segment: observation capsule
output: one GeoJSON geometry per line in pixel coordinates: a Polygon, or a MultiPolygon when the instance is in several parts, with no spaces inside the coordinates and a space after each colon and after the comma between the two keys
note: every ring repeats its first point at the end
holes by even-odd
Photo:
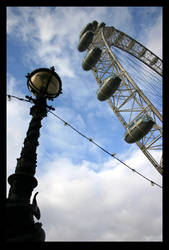
{"type": "Polygon", "coordinates": [[[84,27],[80,33],[80,39],[85,32],[90,30],[91,31],[93,27],[93,24],[91,23],[89,23],[85,26],[84,27]]]}
{"type": "Polygon", "coordinates": [[[151,117],[147,115],[142,115],[142,116],[133,121],[128,127],[128,128],[124,135],[124,140],[128,143],[133,143],[143,138],[151,129],[155,123],[151,117]]]}
{"type": "Polygon", "coordinates": [[[93,39],[94,33],[91,31],[86,31],[82,36],[80,39],[78,46],[78,50],[81,52],[85,51],[88,47],[92,41],[93,39]]]}
{"type": "Polygon", "coordinates": [[[98,24],[98,23],[95,19],[92,23],[93,28],[92,26],[93,33],[97,28],[98,24]]]}
{"type": "Polygon", "coordinates": [[[100,48],[96,47],[91,49],[90,49],[86,56],[85,57],[82,63],[82,66],[83,70],[87,71],[91,69],[93,67],[94,67],[97,62],[100,58],[102,51],[100,48]]]}
{"type": "Polygon", "coordinates": [[[115,74],[112,76],[111,76],[104,80],[103,84],[101,86],[98,90],[97,92],[97,96],[98,100],[103,101],[111,97],[119,87],[121,82],[121,80],[119,76],[115,74]]]}
{"type": "Polygon", "coordinates": [[[96,29],[98,25],[98,23],[95,19],[92,23],[89,23],[85,26],[84,27],[80,33],[80,38],[81,38],[83,34],[87,31],[89,31],[89,30],[94,32],[96,29]]]}
{"type": "Polygon", "coordinates": [[[103,22],[101,22],[98,26],[98,28],[105,27],[106,24],[103,22]]]}

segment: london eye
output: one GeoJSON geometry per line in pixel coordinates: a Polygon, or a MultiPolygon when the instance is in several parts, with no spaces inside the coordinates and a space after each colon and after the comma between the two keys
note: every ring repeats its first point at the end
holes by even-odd
{"type": "Polygon", "coordinates": [[[112,26],[108,28],[102,21],[99,25],[97,21],[93,21],[85,26],[80,33],[78,49],[81,52],[87,51],[86,55],[82,63],[82,68],[87,71],[91,70],[98,85],[98,90],[96,94],[98,101],[107,101],[113,111],[125,129],[124,138],[125,142],[129,144],[134,143],[138,146],[143,153],[160,174],[162,175],[163,171],[162,160],[162,104],[161,100],[162,94],[162,60],[152,52],[136,40],[112,26]]]}

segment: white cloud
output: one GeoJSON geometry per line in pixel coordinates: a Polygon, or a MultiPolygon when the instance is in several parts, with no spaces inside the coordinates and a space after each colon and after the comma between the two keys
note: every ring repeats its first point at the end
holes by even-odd
{"type": "MultiPolygon", "coordinates": [[[[42,221],[47,234],[47,241],[102,241],[106,240],[115,241],[145,241],[150,239],[153,241],[161,241],[161,229],[162,225],[161,216],[161,190],[152,186],[135,174],[132,173],[120,164],[114,168],[104,170],[104,165],[99,172],[92,171],[92,163],[85,161],[80,165],[73,165],[71,161],[65,158],[57,159],[52,162],[47,164],[48,171],[40,177],[38,191],[40,192],[39,197],[39,203],[42,213],[42,221]]],[[[145,159],[139,156],[140,160],[135,163],[135,167],[142,162],[144,166],[145,159]]],[[[129,161],[135,161],[133,155],[129,161]]],[[[148,173],[152,173],[151,168],[148,173]]],[[[139,154],[141,153],[137,153],[137,159],[139,154]]]]}
{"type": "MultiPolygon", "coordinates": [[[[12,98],[9,102],[7,98],[7,150],[8,166],[7,170],[9,171],[8,176],[14,168],[16,164],[16,158],[20,157],[21,143],[23,143],[26,132],[29,122],[31,118],[29,115],[29,110],[30,106],[26,103],[23,102],[21,106],[21,103],[17,100],[12,98]]],[[[14,77],[9,74],[7,76],[7,93],[11,95],[18,96],[18,97],[23,96],[18,88],[18,82],[14,77]]]]}
{"type": "MultiPolygon", "coordinates": [[[[161,217],[162,210],[161,205],[161,190],[152,186],[146,181],[129,170],[115,160],[107,160],[103,165],[96,164],[86,160],[80,164],[73,164],[70,159],[59,156],[53,152],[53,158],[51,161],[43,160],[43,164],[38,164],[37,172],[36,176],[38,180],[39,184],[35,191],[39,191],[38,201],[42,216],[41,221],[46,232],[46,241],[108,241],[145,241],[150,239],[153,241],[158,241],[162,240],[161,231],[162,224],[161,217]]],[[[131,156],[127,163],[139,169],[145,167],[141,170],[151,176],[153,172],[150,166],[146,167],[147,163],[139,152],[134,152],[131,156]]],[[[160,178],[156,173],[158,182],[160,178]]],[[[11,157],[14,153],[10,151],[11,157]]],[[[65,145],[65,151],[67,150],[65,145]]]]}
{"type": "MultiPolygon", "coordinates": [[[[156,187],[152,187],[148,182],[132,172],[115,160],[109,158],[103,162],[93,162],[88,159],[86,159],[80,163],[73,163],[72,155],[67,156],[67,152],[71,152],[69,141],[73,141],[72,131],[66,132],[61,132],[60,125],[52,124],[52,120],[48,116],[48,136],[50,136],[50,126],[54,126],[51,130],[51,136],[56,139],[56,144],[62,148],[61,142],[64,143],[63,148],[64,154],[60,155],[54,148],[50,141],[43,134],[40,138],[44,138],[40,143],[38,155],[44,154],[43,161],[38,160],[37,172],[36,174],[39,184],[35,191],[39,191],[38,202],[42,213],[41,221],[46,232],[47,236],[46,241],[109,241],[144,241],[148,240],[157,241],[162,241],[161,230],[162,226],[161,215],[162,211],[161,204],[161,190],[156,187]],[[46,144],[54,149],[50,153],[50,157],[47,157],[47,151],[43,152],[43,146],[46,144]]],[[[25,135],[25,130],[28,124],[27,110],[27,106],[20,105],[20,103],[11,101],[8,105],[8,124],[11,125],[8,129],[9,140],[8,145],[9,150],[8,155],[8,175],[14,171],[16,155],[18,157],[22,139],[25,135]]],[[[160,180],[159,174],[154,174],[154,170],[146,161],[141,152],[132,150],[117,156],[132,166],[148,176],[159,183],[160,180]]],[[[80,145],[80,139],[76,138],[77,146],[71,151],[77,154],[80,146],[85,150],[85,145],[80,145]]],[[[69,109],[65,110],[65,114],[68,120],[73,114],[69,109]]],[[[80,116],[75,118],[75,121],[80,119],[83,127],[83,120],[80,116]]],[[[99,158],[100,152],[96,152],[99,158]]],[[[86,145],[91,145],[85,141],[86,145]]]]}
{"type": "Polygon", "coordinates": [[[8,15],[7,24],[7,32],[9,33],[13,32],[15,28],[19,23],[19,17],[15,15],[11,9],[9,8],[7,8],[7,17],[8,15]]]}
{"type": "MultiPolygon", "coordinates": [[[[54,126],[51,130],[51,136],[57,139],[55,143],[62,147],[61,142],[63,141],[64,155],[60,155],[54,151],[50,152],[50,158],[45,157],[42,162],[38,160],[37,172],[36,176],[40,185],[35,189],[40,192],[38,200],[42,215],[41,220],[47,235],[46,241],[88,241],[92,240],[97,241],[127,241],[144,241],[148,240],[157,241],[161,241],[161,223],[161,191],[157,187],[153,187],[143,179],[130,171],[114,159],[108,158],[105,162],[97,163],[85,159],[81,164],[73,163],[71,156],[68,158],[65,152],[70,152],[69,141],[73,140],[72,131],[62,133],[60,129],[61,125],[52,124],[52,120],[48,117],[48,134],[50,137],[50,126],[54,126]]],[[[21,105],[16,101],[12,100],[8,105],[8,125],[13,125],[8,127],[8,175],[13,172],[16,162],[16,157],[19,157],[21,143],[25,135],[28,123],[28,105],[21,105]]],[[[144,173],[149,177],[158,182],[160,181],[159,175],[154,173],[152,167],[146,161],[141,152],[137,151],[132,152],[132,150],[118,156],[128,164],[144,173]]],[[[42,150],[46,137],[42,134],[41,138],[45,138],[40,143],[40,151],[37,155],[48,154],[42,150]]],[[[65,110],[64,112],[67,120],[74,116],[70,109],[65,110]]],[[[79,143],[76,137],[77,146],[71,151],[78,152],[79,143]]],[[[83,127],[83,120],[80,116],[75,118],[74,122],[80,119],[83,127]]],[[[48,139],[48,146],[53,147],[48,139]]],[[[88,142],[83,143],[90,146],[88,142]]],[[[85,149],[84,145],[80,146],[85,149]]],[[[61,114],[64,111],[60,110],[61,114]]]]}
{"type": "Polygon", "coordinates": [[[110,16],[110,13],[107,17],[106,22],[107,20],[106,25],[108,24],[108,26],[113,26],[118,29],[130,35],[132,34],[134,29],[133,30],[132,16],[130,11],[130,7],[126,7],[124,6],[122,7],[112,7],[112,11],[110,16]]]}
{"type": "Polygon", "coordinates": [[[149,31],[147,35],[148,35],[148,37],[146,47],[152,51],[154,53],[161,58],[162,58],[162,16],[158,16],[155,23],[154,24],[149,31]]]}
{"type": "Polygon", "coordinates": [[[19,158],[21,149],[21,146],[24,140],[29,122],[31,118],[28,114],[29,114],[29,107],[27,104],[23,103],[22,105],[17,101],[13,99],[11,101],[7,103],[7,148],[8,168],[8,174],[9,176],[9,172],[14,171],[14,167],[16,166],[16,158],[19,158]]]}
{"type": "Polygon", "coordinates": [[[162,58],[162,32],[163,28],[162,23],[162,15],[163,17],[162,8],[160,7],[148,7],[150,6],[142,8],[140,14],[142,14],[142,18],[140,23],[141,31],[138,35],[139,38],[138,41],[142,41],[144,46],[149,49],[155,54],[161,58],[162,58]],[[152,18],[149,17],[151,16],[152,18]],[[145,24],[146,21],[146,26],[145,24]]]}
{"type": "MultiPolygon", "coordinates": [[[[58,7],[54,8],[38,7],[30,8],[32,7],[26,7],[12,8],[8,7],[8,18],[7,20],[8,34],[21,39],[25,42],[31,44],[32,53],[25,53],[24,60],[25,65],[29,64],[30,65],[34,63],[36,65],[42,64],[49,67],[50,66],[55,65],[60,76],[75,77],[75,73],[73,67],[75,58],[78,59],[77,45],[80,31],[86,23],[95,20],[101,22],[107,19],[107,8],[103,7],[86,7],[82,8],[76,7],[58,7]]],[[[129,25],[132,21],[128,8],[124,7],[122,9],[118,7],[112,7],[112,16],[114,23],[123,26],[127,21],[129,25]]]]}
{"type": "Polygon", "coordinates": [[[78,53],[73,51],[77,49],[77,45],[79,34],[79,30],[83,28],[81,27],[86,24],[86,20],[93,20],[94,17],[98,17],[105,12],[105,8],[87,8],[86,9],[68,7],[65,8],[61,7],[52,8],[40,7],[31,8],[29,7],[21,7],[19,8],[8,8],[8,20],[7,24],[8,30],[8,34],[15,36],[26,42],[30,43],[32,52],[25,53],[24,60],[24,65],[29,64],[30,65],[33,63],[37,65],[42,64],[49,67],[53,65],[56,66],[56,69],[61,76],[75,77],[75,73],[72,66],[74,65],[74,55],[72,58],[72,53],[76,55],[78,53]],[[88,15],[86,10],[88,9],[90,15],[88,15]]]}

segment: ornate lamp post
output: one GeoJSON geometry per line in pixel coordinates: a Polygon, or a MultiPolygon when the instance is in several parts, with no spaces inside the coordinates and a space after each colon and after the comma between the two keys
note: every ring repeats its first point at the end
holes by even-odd
{"type": "Polygon", "coordinates": [[[10,175],[8,179],[10,186],[9,194],[7,200],[6,218],[7,220],[7,242],[26,241],[45,241],[45,233],[42,228],[42,224],[38,222],[35,223],[33,216],[35,216],[39,221],[40,217],[40,211],[37,205],[36,198],[37,192],[34,197],[31,205],[30,200],[33,189],[39,184],[34,176],[36,171],[37,156],[36,151],[37,146],[39,145],[38,140],[40,133],[41,122],[43,118],[47,116],[47,112],[49,109],[53,109],[52,107],[47,105],[47,99],[51,100],[56,97],[61,93],[62,87],[62,83],[60,78],[55,71],[54,67],[49,68],[44,68],[37,69],[31,73],[26,75],[27,79],[27,84],[30,91],[34,94],[36,98],[34,99],[31,97],[25,96],[34,103],[30,110],[30,114],[32,118],[30,122],[26,137],[24,141],[24,145],[22,148],[20,158],[17,159],[17,165],[14,174],[10,175]]]}

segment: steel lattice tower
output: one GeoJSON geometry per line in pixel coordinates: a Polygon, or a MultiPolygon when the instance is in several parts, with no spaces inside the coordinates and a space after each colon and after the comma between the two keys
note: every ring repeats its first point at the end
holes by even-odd
{"type": "Polygon", "coordinates": [[[99,86],[103,81],[105,79],[115,73],[119,74],[121,76],[122,80],[120,87],[107,101],[111,108],[127,131],[129,131],[129,126],[135,119],[141,115],[148,115],[152,117],[155,122],[153,127],[148,134],[140,140],[136,142],[137,145],[147,158],[160,174],[162,174],[162,115],[155,107],[152,103],[145,95],[127,72],[123,67],[116,57],[112,50],[113,47],[116,47],[130,54],[148,66],[162,77],[162,60],[138,42],[126,34],[118,30],[113,27],[107,27],[103,25],[102,28],[98,26],[94,33],[93,41],[88,47],[88,51],[94,47],[98,47],[103,51],[100,58],[92,69],[93,74],[99,86]],[[157,151],[160,155],[159,162],[154,156],[154,152],[157,151]]]}

